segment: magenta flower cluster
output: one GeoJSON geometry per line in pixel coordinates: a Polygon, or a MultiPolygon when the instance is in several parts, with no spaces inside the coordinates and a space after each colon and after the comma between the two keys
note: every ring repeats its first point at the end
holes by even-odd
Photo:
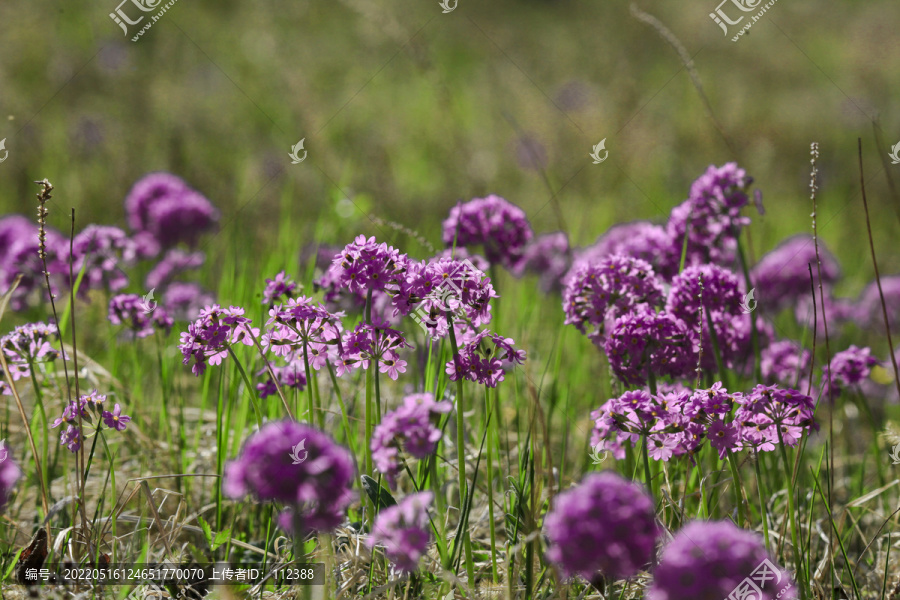
{"type": "Polygon", "coordinates": [[[533,238],[533,232],[524,212],[518,207],[497,195],[490,195],[484,198],[476,198],[451,209],[448,217],[443,223],[443,241],[446,246],[482,247],[486,257],[491,264],[498,264],[515,271],[522,261],[526,245],[533,238]]]}
{"type": "MultiPolygon", "coordinates": [[[[54,361],[63,354],[51,346],[51,337],[55,337],[58,333],[57,325],[38,322],[18,326],[11,332],[0,338],[0,350],[3,354],[11,375],[14,382],[31,376],[33,366],[39,363],[54,361]]],[[[0,395],[13,395],[5,377],[0,377],[0,395]]]]}
{"type": "Polygon", "coordinates": [[[60,444],[66,446],[73,454],[80,449],[85,438],[84,424],[93,424],[97,418],[96,431],[100,430],[100,422],[104,423],[108,428],[118,431],[124,431],[131,420],[130,416],[123,414],[120,404],[116,403],[111,411],[105,409],[106,396],[100,394],[95,390],[90,393],[70,402],[64,409],[62,415],[51,424],[51,428],[67,425],[61,430],[60,439],[60,444]]]}
{"type": "Polygon", "coordinates": [[[406,496],[396,505],[382,509],[375,518],[371,534],[365,542],[370,549],[380,546],[384,547],[386,556],[392,561],[398,571],[409,573],[416,571],[419,560],[426,552],[431,539],[428,511],[433,500],[433,492],[426,491],[406,496]]]}

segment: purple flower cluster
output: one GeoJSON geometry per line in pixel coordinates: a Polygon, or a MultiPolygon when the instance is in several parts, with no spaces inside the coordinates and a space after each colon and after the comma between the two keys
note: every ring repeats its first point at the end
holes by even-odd
{"type": "Polygon", "coordinates": [[[407,496],[396,505],[382,509],[375,518],[371,534],[366,541],[367,546],[372,549],[378,546],[383,546],[387,556],[394,564],[398,571],[410,573],[416,571],[419,559],[425,554],[431,538],[429,527],[428,510],[433,500],[433,492],[425,491],[407,496]]]}
{"type": "Polygon", "coordinates": [[[527,273],[533,273],[539,276],[539,287],[545,293],[562,290],[562,281],[572,264],[572,251],[569,244],[568,236],[562,231],[540,235],[528,242],[514,273],[518,278],[527,273]]]}
{"type": "MultiPolygon", "coordinates": [[[[305,367],[302,357],[295,356],[284,366],[273,366],[271,367],[277,381],[278,387],[285,389],[295,389],[299,391],[303,391],[307,384],[307,379],[305,373],[305,367]]],[[[266,379],[262,382],[257,384],[256,388],[259,393],[259,398],[264,399],[277,393],[277,389],[275,381],[268,374],[268,370],[264,368],[257,371],[257,376],[267,375],[266,379]]]]}
{"type": "Polygon", "coordinates": [[[189,253],[177,248],[172,248],[164,256],[153,268],[145,278],[145,286],[149,289],[162,288],[170,284],[174,277],[185,271],[201,268],[205,261],[205,256],[201,251],[189,253]]]}
{"type": "Polygon", "coordinates": [[[226,310],[216,304],[202,310],[198,319],[190,324],[187,332],[181,332],[179,348],[183,357],[183,364],[188,365],[193,358],[192,372],[197,376],[202,375],[208,364],[219,365],[226,356],[231,345],[239,343],[249,346],[254,344],[253,340],[259,335],[259,329],[250,327],[251,319],[242,316],[245,309],[233,306],[226,310]]]}
{"type": "MultiPolygon", "coordinates": [[[[793,306],[802,299],[808,299],[811,292],[808,265],[811,265],[814,282],[818,285],[818,273],[814,240],[811,235],[803,234],[786,239],[764,256],[752,269],[750,275],[753,284],[759,292],[759,297],[765,300],[760,303],[761,308],[768,312],[776,312],[786,307],[793,306]]],[[[830,288],[842,275],[837,261],[820,240],[819,247],[823,287],[830,288]]]]}
{"type": "Polygon", "coordinates": [[[336,374],[340,376],[359,367],[368,369],[371,360],[378,365],[379,372],[387,374],[391,379],[396,380],[400,374],[405,372],[407,363],[400,358],[399,351],[404,348],[412,347],[406,341],[403,335],[400,331],[391,328],[385,323],[376,323],[372,325],[360,322],[352,331],[345,332],[342,343],[342,348],[336,367],[336,374]]]}
{"type": "Polygon", "coordinates": [[[352,293],[366,294],[370,291],[384,290],[391,284],[396,285],[406,268],[408,258],[398,250],[383,243],[378,243],[374,237],[367,238],[360,234],[353,242],[349,244],[333,259],[332,276],[340,286],[346,288],[352,293]]]}
{"type": "Polygon", "coordinates": [[[171,331],[174,321],[164,307],[149,304],[140,296],[133,294],[120,294],[112,298],[109,303],[108,318],[110,322],[116,325],[125,325],[138,339],[153,335],[154,328],[163,331],[166,335],[171,331]]]}
{"type": "Polygon", "coordinates": [[[524,212],[518,207],[497,195],[491,195],[485,198],[476,198],[452,208],[447,219],[443,223],[443,240],[446,246],[483,246],[485,256],[491,264],[499,264],[513,271],[517,270],[523,259],[523,254],[527,244],[534,235],[524,212]]]}
{"type": "MultiPolygon", "coordinates": [[[[882,331],[884,327],[884,321],[880,294],[876,282],[872,281],[863,289],[854,308],[854,319],[862,326],[877,331],[882,331]]],[[[900,330],[900,275],[881,277],[881,285],[884,296],[889,325],[892,331],[900,330]]]]}
{"type": "Polygon", "coordinates": [[[189,187],[185,181],[175,175],[168,173],[160,172],[148,174],[135,183],[125,199],[125,207],[128,224],[136,234],[145,234],[141,243],[145,246],[143,254],[150,253],[154,241],[159,247],[168,248],[183,242],[192,248],[197,245],[200,235],[214,228],[219,218],[219,213],[206,197],[197,191],[189,187]]]}
{"type": "Polygon", "coordinates": [[[592,245],[577,251],[572,269],[573,272],[581,265],[595,263],[608,256],[618,254],[640,259],[650,264],[658,275],[669,281],[677,273],[682,248],[676,246],[665,227],[646,221],[637,221],[613,226],[592,245]]]}
{"type": "Polygon", "coordinates": [[[824,399],[837,398],[843,389],[860,383],[869,376],[871,368],[879,362],[875,357],[871,356],[869,348],[859,348],[852,344],[848,349],[835,354],[832,358],[828,368],[823,369],[821,384],[824,399]]]}
{"type": "Polygon", "coordinates": [[[776,564],[767,553],[761,535],[741,529],[729,521],[706,522],[694,521],[682,528],[664,549],[659,566],[654,570],[653,583],[646,596],[647,600],[720,600],[730,597],[739,585],[754,574],[760,574],[759,568],[771,569],[766,576],[753,579],[754,583],[761,583],[762,595],[750,593],[759,600],[793,600],[797,597],[788,573],[776,564]]]}
{"type": "Polygon", "coordinates": [[[808,375],[811,363],[811,353],[807,350],[799,347],[796,342],[789,340],[781,340],[771,344],[761,351],[760,363],[761,373],[766,382],[779,384],[794,387],[808,375]]]}
{"type": "Polygon", "coordinates": [[[22,475],[22,472],[18,465],[12,457],[10,451],[6,446],[5,441],[0,443],[0,515],[5,509],[9,495],[16,483],[22,475]]]}
{"type": "MultiPolygon", "coordinates": [[[[13,382],[31,376],[33,366],[39,363],[53,361],[60,357],[61,353],[53,348],[50,342],[51,336],[58,336],[58,330],[55,324],[46,324],[39,322],[18,326],[11,332],[0,339],[0,349],[3,353],[9,369],[13,382]]],[[[12,391],[9,387],[5,377],[0,377],[0,395],[12,395],[12,391]]]]}
{"type": "Polygon", "coordinates": [[[628,384],[639,385],[646,383],[650,374],[676,378],[688,376],[696,366],[697,360],[694,338],[681,320],[665,312],[656,313],[645,309],[630,312],[616,319],[605,342],[604,348],[612,368],[619,379],[628,384]]]}
{"type": "Polygon", "coordinates": [[[283,270],[278,273],[274,279],[266,279],[266,286],[263,292],[263,296],[262,303],[270,306],[277,302],[281,301],[282,296],[288,300],[292,298],[299,285],[295,282],[283,270]]]}
{"type": "Polygon", "coordinates": [[[446,371],[451,381],[455,381],[461,377],[468,380],[490,387],[494,387],[505,378],[504,370],[511,368],[515,364],[523,364],[526,357],[526,351],[513,348],[514,340],[510,338],[504,338],[487,330],[483,330],[477,333],[466,335],[460,342],[459,354],[455,356],[453,360],[446,363],[446,371]]]}
{"type": "Polygon", "coordinates": [[[563,306],[566,316],[565,324],[573,324],[599,346],[605,342],[607,322],[625,314],[639,305],[660,306],[663,300],[663,289],[650,264],[642,260],[622,255],[614,255],[602,259],[596,263],[581,264],[569,278],[563,294],[563,306]]]}
{"type": "Polygon", "coordinates": [[[290,507],[280,515],[279,524],[289,533],[302,536],[311,531],[327,531],[333,529],[342,522],[344,511],[352,500],[353,460],[349,452],[326,434],[307,425],[291,421],[270,422],[247,439],[239,456],[224,467],[223,490],[228,497],[239,498],[249,495],[260,502],[275,501],[285,503],[290,507]]]}
{"type": "MultiPolygon", "coordinates": [[[[66,265],[71,261],[73,274],[77,277],[83,269],[84,273],[78,292],[80,296],[85,296],[89,290],[98,289],[120,290],[127,286],[129,280],[122,268],[132,265],[138,256],[133,242],[124,231],[116,227],[94,225],[90,225],[73,238],[71,254],[67,247],[61,258],[66,265]]],[[[74,281],[67,281],[70,288],[74,281]]]]}
{"type": "Polygon", "coordinates": [[[401,406],[385,415],[380,424],[375,427],[371,441],[372,458],[376,469],[385,475],[392,488],[395,486],[396,476],[400,472],[402,464],[400,455],[401,449],[414,458],[421,459],[433,453],[442,435],[441,431],[431,422],[434,416],[450,412],[452,405],[449,401],[435,401],[433,395],[429,393],[407,395],[401,406]]]}
{"type": "Polygon", "coordinates": [[[55,428],[66,423],[67,427],[61,431],[60,444],[66,446],[73,454],[80,449],[85,437],[83,429],[79,427],[79,412],[83,423],[94,424],[94,418],[98,418],[97,427],[98,432],[100,428],[100,418],[108,428],[123,432],[131,420],[130,416],[122,414],[120,405],[116,403],[112,411],[104,410],[104,405],[107,397],[94,390],[89,394],[72,401],[65,407],[61,416],[52,423],[51,428],[55,428]]]}
{"type": "Polygon", "coordinates": [[[180,321],[190,321],[198,318],[202,309],[206,306],[213,304],[215,300],[211,294],[205,291],[197,283],[173,282],[165,288],[162,304],[174,319],[180,321]]]}
{"type": "Polygon", "coordinates": [[[544,518],[544,529],[551,545],[546,557],[560,567],[566,576],[580,575],[590,581],[599,572],[608,577],[619,579],[633,576],[651,561],[655,553],[656,540],[660,533],[655,517],[654,502],[642,487],[610,471],[587,475],[579,485],[558,495],[552,509],[544,518]]]}

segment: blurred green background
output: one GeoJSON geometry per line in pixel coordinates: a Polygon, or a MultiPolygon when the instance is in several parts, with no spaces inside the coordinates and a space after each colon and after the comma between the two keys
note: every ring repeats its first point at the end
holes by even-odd
{"type": "MultiPolygon", "coordinates": [[[[708,165],[738,160],[763,192],[767,215],[752,213],[751,252],[756,259],[787,235],[810,230],[809,143],[820,142],[820,235],[840,259],[848,277],[837,293],[855,294],[872,276],[859,188],[856,139],[863,137],[868,191],[883,274],[900,272],[898,200],[890,195],[883,160],[900,137],[900,67],[900,4],[890,0],[816,2],[781,0],[736,44],[709,17],[718,0],[683,2],[645,0],[636,6],[660,19],[684,45],[728,143],[718,131],[676,52],[656,30],[632,16],[628,2],[561,0],[459,0],[456,10],[444,15],[437,0],[240,1],[180,0],[135,43],[110,18],[119,0],[5,1],[0,5],[0,138],[5,137],[9,158],[0,165],[0,213],[34,213],[35,179],[49,178],[56,187],[50,222],[67,232],[69,207],[75,207],[78,229],[92,222],[125,226],[122,200],[132,184],[147,171],[168,170],[183,177],[222,210],[222,233],[207,243],[210,256],[235,244],[256,250],[247,259],[260,260],[286,221],[292,227],[298,249],[315,236],[342,245],[358,232],[377,235],[420,257],[427,252],[395,231],[371,224],[366,214],[411,226],[439,247],[440,221],[457,201],[496,192],[524,208],[538,233],[561,228],[553,197],[574,244],[589,244],[613,223],[641,218],[664,219],[708,165]],[[587,154],[604,137],[610,159],[595,166],[587,154]],[[303,137],[308,158],[293,166],[287,152],[303,137]],[[875,145],[873,118],[883,134],[883,146],[875,145]]],[[[142,14],[129,1],[122,9],[131,16],[142,14]]],[[[900,164],[887,167],[900,182],[900,164]]]]}

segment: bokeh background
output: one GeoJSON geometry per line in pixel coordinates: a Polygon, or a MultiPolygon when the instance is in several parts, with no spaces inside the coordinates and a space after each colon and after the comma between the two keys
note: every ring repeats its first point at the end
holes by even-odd
{"type": "MultiPolygon", "coordinates": [[[[274,232],[290,228],[298,250],[314,238],[343,245],[349,235],[364,232],[395,243],[415,256],[428,254],[411,238],[372,223],[368,216],[405,224],[439,247],[441,221],[456,202],[494,192],[523,207],[538,233],[565,228],[575,246],[589,244],[613,223],[643,218],[664,219],[707,166],[737,159],[763,193],[766,216],[753,215],[748,251],[756,259],[789,234],[810,231],[809,143],[820,142],[820,234],[847,271],[837,294],[854,296],[873,275],[866,247],[857,161],[857,137],[862,137],[875,238],[885,274],[900,272],[900,253],[895,252],[900,196],[890,194],[888,174],[900,190],[900,166],[890,164],[886,154],[900,139],[900,76],[899,5],[891,0],[839,1],[780,0],[736,43],[709,18],[717,0],[682,2],[643,0],[635,7],[659,19],[683,45],[709,104],[708,108],[678,53],[655,28],[636,18],[628,1],[462,0],[446,15],[436,0],[316,0],[256,2],[180,0],[135,43],[109,17],[118,0],[4,1],[0,6],[0,134],[10,155],[0,166],[0,213],[34,213],[35,179],[49,178],[56,187],[50,224],[67,233],[69,207],[75,207],[78,230],[92,221],[125,227],[122,200],[133,183],[147,171],[166,170],[180,175],[222,210],[221,232],[204,247],[210,256],[242,251],[250,269],[277,251],[274,232]],[[605,137],[609,159],[592,165],[590,148],[605,137]],[[292,165],[287,152],[303,137],[308,158],[292,165]]],[[[142,15],[129,1],[123,11],[142,15]]]]}

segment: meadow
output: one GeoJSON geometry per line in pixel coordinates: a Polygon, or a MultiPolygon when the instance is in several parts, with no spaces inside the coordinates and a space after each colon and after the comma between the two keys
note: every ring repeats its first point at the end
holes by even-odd
{"type": "MultiPolygon", "coordinates": [[[[4,597],[419,598],[900,599],[900,383],[897,372],[900,325],[900,156],[900,111],[890,102],[900,88],[896,3],[779,1],[733,43],[742,24],[719,28],[710,5],[549,0],[247,3],[181,0],[166,8],[156,0],[105,6],[78,0],[59,6],[43,1],[0,5],[0,307],[0,440],[0,591],[4,597]],[[195,586],[150,575],[105,587],[89,571],[108,564],[134,570],[168,564],[194,569],[215,563],[257,569],[269,579],[210,585],[208,568],[195,586]],[[89,569],[78,585],[24,585],[26,568],[89,569]],[[298,579],[313,577],[317,585],[281,585],[292,564],[298,579]]],[[[721,10],[750,19],[734,2],[721,10]]]]}

